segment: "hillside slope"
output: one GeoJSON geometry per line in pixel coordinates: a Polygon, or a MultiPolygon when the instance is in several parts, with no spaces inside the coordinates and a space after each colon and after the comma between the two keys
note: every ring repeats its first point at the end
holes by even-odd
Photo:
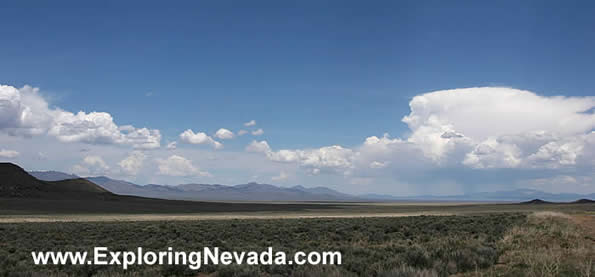
{"type": "Polygon", "coordinates": [[[63,199],[72,197],[81,198],[103,198],[114,195],[114,194],[95,184],[83,178],[71,179],[56,181],[44,181],[37,179],[15,164],[9,163],[0,163],[0,197],[7,198],[33,198],[56,199],[63,199]]]}
{"type": "Polygon", "coordinates": [[[41,197],[51,191],[51,187],[46,183],[35,178],[18,166],[11,163],[0,163],[0,197],[41,197]]]}

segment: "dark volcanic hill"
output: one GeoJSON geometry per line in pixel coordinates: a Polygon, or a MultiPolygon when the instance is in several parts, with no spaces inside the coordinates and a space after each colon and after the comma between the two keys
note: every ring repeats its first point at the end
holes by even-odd
{"type": "Polygon", "coordinates": [[[39,197],[51,191],[48,184],[35,178],[18,166],[11,163],[0,163],[0,197],[39,197]]]}
{"type": "Polygon", "coordinates": [[[101,187],[85,179],[80,178],[57,181],[42,181],[34,177],[18,166],[11,163],[0,163],[0,197],[21,198],[34,198],[61,199],[71,197],[86,198],[105,197],[113,194],[101,187]]]}
{"type": "Polygon", "coordinates": [[[584,204],[595,203],[595,201],[590,199],[580,199],[578,200],[577,200],[571,203],[581,204],[584,204]]]}
{"type": "Polygon", "coordinates": [[[545,201],[540,199],[535,199],[528,201],[520,203],[523,204],[552,204],[552,202],[545,201]]]}

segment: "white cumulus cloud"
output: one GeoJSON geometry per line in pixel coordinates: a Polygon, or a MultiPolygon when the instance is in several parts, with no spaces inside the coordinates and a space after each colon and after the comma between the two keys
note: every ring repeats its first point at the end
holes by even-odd
{"type": "Polygon", "coordinates": [[[45,133],[52,124],[55,115],[60,110],[51,110],[48,106],[47,102],[39,95],[37,88],[33,88],[29,86],[25,86],[20,89],[10,86],[4,85],[0,85],[0,131],[13,135],[37,135],[45,133]]]}
{"type": "Polygon", "coordinates": [[[175,150],[177,147],[177,142],[175,141],[171,142],[169,142],[166,147],[169,150],[175,150]]]}
{"type": "Polygon", "coordinates": [[[521,164],[521,150],[517,145],[504,143],[492,138],[484,141],[477,145],[475,147],[471,152],[467,154],[463,162],[465,165],[476,168],[514,168],[521,164]]]}
{"type": "Polygon", "coordinates": [[[251,120],[248,122],[244,123],[244,126],[249,127],[254,126],[256,125],[256,121],[255,120],[251,120]]]}
{"type": "Polygon", "coordinates": [[[122,126],[117,125],[110,114],[105,112],[94,112],[86,113],[80,110],[77,114],[56,108],[50,108],[47,102],[39,93],[39,89],[28,86],[18,89],[12,86],[0,85],[0,131],[10,135],[29,136],[45,134],[53,136],[64,142],[82,142],[92,144],[115,144],[130,145],[136,148],[150,149],[159,147],[161,138],[159,130],[143,128],[136,128],[130,125],[122,126]]]}
{"type": "Polygon", "coordinates": [[[283,149],[276,151],[272,150],[266,141],[254,141],[246,147],[246,151],[264,153],[269,160],[277,162],[296,163],[303,167],[309,168],[335,170],[340,170],[345,171],[352,167],[352,162],[356,154],[350,149],[336,145],[323,147],[315,149],[306,149],[302,150],[298,149],[293,150],[287,149],[283,149]]]}
{"type": "Polygon", "coordinates": [[[369,167],[374,169],[378,169],[386,167],[389,163],[390,162],[384,162],[374,161],[369,164],[369,167]]]}
{"type": "Polygon", "coordinates": [[[205,144],[210,145],[215,149],[219,149],[223,148],[223,145],[219,142],[215,140],[214,139],[203,132],[194,133],[191,129],[188,129],[179,135],[181,141],[192,144],[205,144]]]}
{"type": "Polygon", "coordinates": [[[181,156],[176,155],[172,155],[166,159],[157,159],[158,169],[158,173],[162,175],[173,176],[182,176],[186,177],[193,176],[210,176],[209,172],[203,171],[193,165],[191,161],[181,156]]]}
{"type": "Polygon", "coordinates": [[[110,168],[101,156],[92,155],[90,156],[86,156],[81,163],[77,164],[73,166],[72,171],[77,174],[82,176],[99,175],[104,175],[109,172],[110,168]]]}
{"type": "Polygon", "coordinates": [[[248,131],[244,130],[239,130],[237,133],[238,136],[242,136],[248,133],[248,131]]]}
{"type": "Polygon", "coordinates": [[[216,137],[220,139],[230,139],[234,138],[234,134],[233,132],[229,130],[224,128],[220,128],[215,134],[215,138],[216,137]]]}
{"type": "Polygon", "coordinates": [[[579,157],[585,153],[585,148],[590,148],[592,152],[595,148],[595,133],[592,132],[586,135],[554,140],[552,140],[540,146],[535,153],[528,156],[527,160],[530,165],[534,167],[545,167],[556,168],[564,166],[571,166],[576,164],[579,157]]]}
{"type": "Polygon", "coordinates": [[[12,150],[0,149],[0,157],[5,158],[14,158],[18,156],[19,156],[20,153],[16,151],[12,150]]]}
{"type": "Polygon", "coordinates": [[[262,140],[264,141],[253,141],[246,147],[246,151],[251,152],[267,153],[271,151],[271,149],[267,142],[267,141],[262,140]]]}
{"type": "Polygon", "coordinates": [[[118,164],[124,173],[128,175],[133,175],[131,176],[137,175],[138,171],[141,169],[146,158],[146,156],[143,152],[139,151],[133,151],[129,156],[119,162],[118,164]]]}
{"type": "Polygon", "coordinates": [[[260,128],[259,129],[252,131],[251,134],[255,136],[259,136],[264,134],[264,130],[260,128]]]}

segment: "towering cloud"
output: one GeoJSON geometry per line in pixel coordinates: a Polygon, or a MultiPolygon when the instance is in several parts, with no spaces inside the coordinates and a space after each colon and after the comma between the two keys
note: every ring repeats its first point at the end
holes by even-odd
{"type": "Polygon", "coordinates": [[[410,128],[412,134],[406,139],[390,138],[387,133],[381,138],[375,136],[367,137],[363,144],[350,149],[335,145],[313,149],[273,151],[266,141],[252,142],[245,150],[264,153],[269,160],[279,162],[292,162],[303,166],[319,169],[330,168],[340,168],[344,171],[372,169],[381,169],[391,166],[395,168],[399,166],[407,167],[416,162],[419,168],[454,167],[463,166],[479,170],[489,168],[547,168],[551,169],[592,164],[595,157],[595,134],[592,130],[595,126],[595,115],[592,110],[595,105],[595,97],[548,97],[540,96],[532,92],[508,88],[486,87],[448,90],[431,92],[416,96],[410,102],[411,113],[402,119],[410,128]]]}
{"type": "Polygon", "coordinates": [[[521,144],[542,143],[546,135],[552,140],[584,135],[595,127],[595,115],[589,111],[595,104],[595,97],[548,97],[540,96],[532,92],[508,88],[482,87],[437,91],[415,96],[410,103],[411,113],[403,118],[413,133],[407,140],[418,145],[428,157],[437,160],[453,150],[456,144],[469,144],[476,147],[467,161],[469,165],[482,162],[483,157],[490,160],[501,162],[501,166],[516,166],[522,163],[515,161],[514,155],[523,155],[528,149],[513,149],[521,144]],[[496,158],[493,154],[501,156],[496,158]]]}

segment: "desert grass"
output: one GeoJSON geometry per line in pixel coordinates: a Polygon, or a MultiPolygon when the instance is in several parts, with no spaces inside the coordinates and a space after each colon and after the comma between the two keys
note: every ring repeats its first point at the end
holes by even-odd
{"type": "Polygon", "coordinates": [[[508,231],[497,245],[498,249],[502,252],[498,264],[486,270],[466,274],[465,276],[524,276],[539,277],[568,276],[581,276],[586,277],[595,276],[595,238],[591,237],[590,233],[592,226],[577,224],[572,215],[556,212],[547,212],[536,212],[528,216],[526,224],[515,225],[508,231]]]}

